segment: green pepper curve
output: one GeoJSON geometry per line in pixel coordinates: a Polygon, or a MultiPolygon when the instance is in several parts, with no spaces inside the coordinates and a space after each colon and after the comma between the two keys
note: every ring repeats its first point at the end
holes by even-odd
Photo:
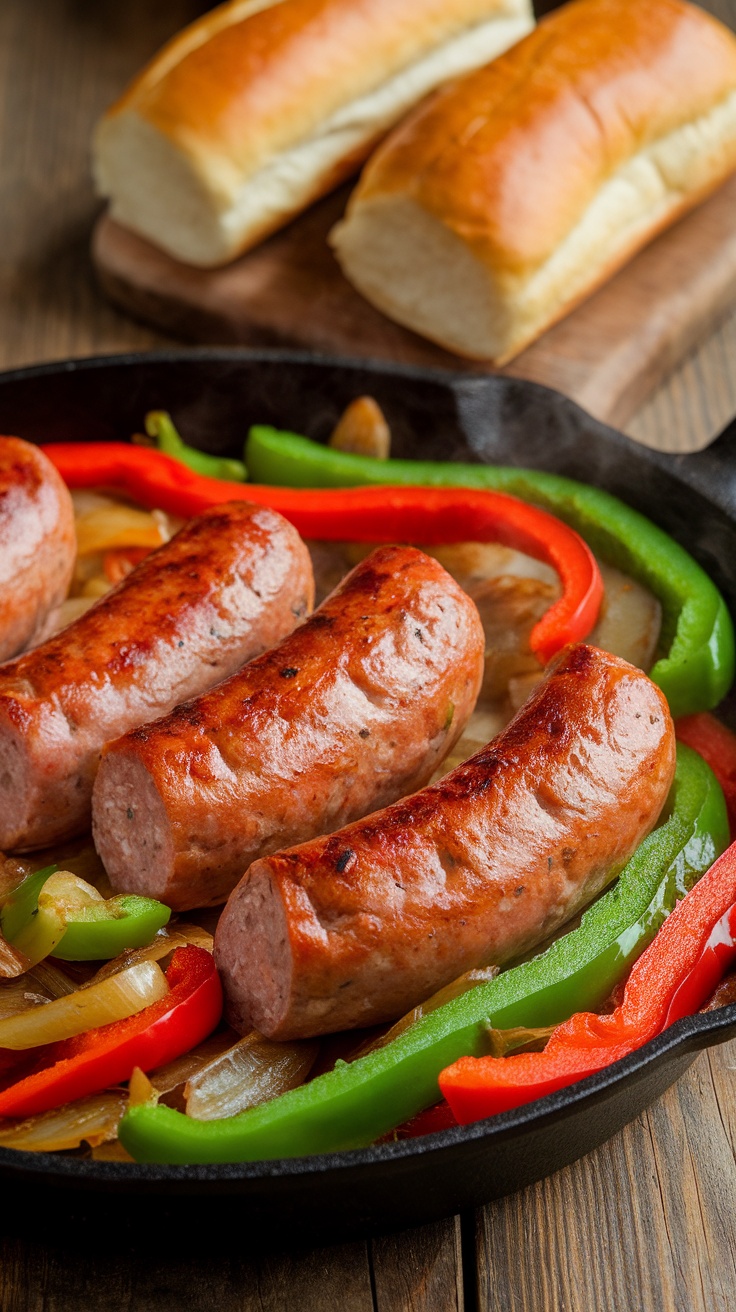
{"type": "Polygon", "coordinates": [[[244,482],[247,477],[246,466],[239,460],[210,454],[188,445],[182,439],[169,414],[164,411],[151,411],[145,415],[145,426],[148,437],[155,439],[159,450],[184,464],[197,473],[207,476],[235,482],[244,482]]]}
{"type": "Polygon", "coordinates": [[[171,914],[170,909],[158,901],[136,895],[121,895],[106,902],[86,907],[67,923],[63,937],[51,953],[52,957],[67,961],[110,960],[126,950],[145,946],[150,943],[158,931],[168,923],[171,914]],[[110,914],[113,907],[116,915],[110,914]]]}
{"type": "Polygon", "coordinates": [[[39,894],[49,877],[58,871],[58,865],[54,864],[37,871],[26,877],[6,898],[0,910],[0,929],[6,941],[12,944],[30,923],[37,910],[39,894]]]}
{"type": "MultiPolygon", "coordinates": [[[[128,949],[146,946],[170,918],[171,910],[159,901],[134,895],[120,895],[113,898],[81,908],[67,921],[63,935],[50,954],[54,958],[69,961],[94,961],[111,959],[128,949]]],[[[0,927],[6,940],[12,944],[30,926],[38,910],[39,895],[45,883],[59,868],[53,864],[30,875],[9,895],[0,912],[0,927]]]]}
{"type": "Polygon", "coordinates": [[[710,769],[693,750],[678,746],[676,775],[665,816],[625,866],[617,883],[584,914],[580,926],[554,942],[546,951],[439,1007],[386,1045],[349,1064],[339,1062],[335,1069],[292,1091],[234,1117],[200,1123],[169,1107],[145,1104],[129,1109],[118,1131],[123,1145],[138,1161],[179,1164],[232,1162],[307,1155],[365,1146],[439,1099],[438,1078],[440,1071],[463,1055],[483,1055],[487,1050],[487,1028],[539,1027],[560,1023],[578,1010],[595,1008],[605,1000],[649,942],[673,906],[728,846],[729,830],[723,793],[710,769]]]}
{"type": "Polygon", "coordinates": [[[724,697],[732,684],[736,662],[733,625],[723,597],[705,572],[676,541],[636,511],[603,490],[560,476],[540,471],[509,467],[405,460],[382,460],[337,451],[303,437],[261,425],[251,428],[245,448],[251,481],[276,485],[329,488],[378,484],[443,486],[457,485],[505,492],[540,505],[575,528],[595,552],[651,589],[663,605],[662,642],[667,654],[658,659],[649,675],[665,694],[674,717],[714,708],[724,697]]]}

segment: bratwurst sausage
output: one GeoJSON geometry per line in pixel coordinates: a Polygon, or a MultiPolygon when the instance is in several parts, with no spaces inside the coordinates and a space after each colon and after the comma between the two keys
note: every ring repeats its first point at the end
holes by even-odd
{"type": "Polygon", "coordinates": [[[71,581],[76,555],[76,543],[73,505],[68,489],[53,465],[38,448],[18,438],[2,436],[0,440],[0,662],[5,661],[24,649],[37,637],[49,612],[65,599],[71,581]]]}
{"type": "Polygon", "coordinates": [[[107,746],[92,798],[95,843],[115,889],[158,897],[176,910],[223,902],[254,858],[334,829],[423,785],[462,731],[476,700],[483,672],[484,634],[476,606],[440,565],[413,547],[380,547],[362,562],[301,628],[214,691],[107,746]]]}
{"type": "Polygon", "coordinates": [[[288,1039],[393,1020],[473,966],[505,962],[535,946],[584,905],[614,876],[656,822],[675,773],[674,727],[663,694],[641,671],[598,649],[584,645],[566,649],[510,725],[484,749],[429,788],[332,835],[254,863],[230,897],[215,935],[215,957],[225,987],[231,1021],[242,1033],[254,1027],[269,1037],[288,1039]]]}
{"type": "Polygon", "coordinates": [[[292,526],[268,508],[237,502],[215,507],[186,525],[171,541],[151,554],[116,588],[68,628],[30,652],[0,669],[0,849],[28,850],[77,833],[89,823],[92,786],[103,744],[134,726],[166,712],[182,700],[209,688],[289,632],[310,610],[313,598],[313,578],[308,550],[292,526]]]}

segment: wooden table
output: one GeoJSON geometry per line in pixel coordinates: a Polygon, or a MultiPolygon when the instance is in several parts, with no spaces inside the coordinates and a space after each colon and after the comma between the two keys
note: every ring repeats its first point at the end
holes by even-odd
{"type": "MultiPolygon", "coordinates": [[[[134,1221],[102,1243],[58,1233],[53,1197],[44,1198],[32,1216],[18,1215],[6,1193],[0,1247],[0,1307],[3,1312],[176,1312],[185,1308],[238,1312],[339,1309],[343,1312],[450,1310],[522,1312],[711,1312],[736,1306],[736,1044],[703,1055],[674,1089],[609,1144],[553,1177],[496,1205],[398,1236],[311,1251],[298,1248],[298,1234],[281,1253],[254,1252],[234,1213],[231,1231],[215,1246],[181,1242],[170,1228],[153,1237],[137,1233],[134,1221]]],[[[0,4],[0,325],[1,367],[66,356],[152,348],[165,340],[124,319],[102,301],[93,283],[86,249],[96,205],[88,176],[87,145],[92,122],[135,69],[165,38],[206,7],[191,0],[3,0],[0,4]]],[[[736,315],[654,398],[630,425],[632,434],[653,445],[690,449],[708,441],[736,411],[736,315]]],[[[707,7],[736,28],[736,0],[708,0],[707,7]]]]}

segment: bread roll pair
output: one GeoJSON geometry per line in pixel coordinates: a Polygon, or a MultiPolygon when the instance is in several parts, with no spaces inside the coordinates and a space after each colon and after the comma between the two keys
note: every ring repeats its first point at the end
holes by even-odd
{"type": "Polygon", "coordinates": [[[656,234],[712,192],[736,167],[736,37],[703,11],[680,0],[576,0],[547,16],[531,34],[489,65],[448,85],[406,119],[372,157],[331,240],[343,271],[364,296],[393,319],[460,355],[503,364],[609,277],[656,234]]]}
{"type": "Polygon", "coordinates": [[[447,79],[490,61],[533,27],[531,0],[232,0],[199,19],[164,48],[101,121],[94,144],[95,170],[99,192],[110,198],[112,216],[184,262],[206,267],[225,263],[251,247],[355,171],[390,128],[425,95],[447,79]]]}

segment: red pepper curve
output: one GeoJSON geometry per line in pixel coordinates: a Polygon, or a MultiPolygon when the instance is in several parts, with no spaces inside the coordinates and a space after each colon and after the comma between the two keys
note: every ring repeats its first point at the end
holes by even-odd
{"type": "Polygon", "coordinates": [[[144,505],[187,517],[227,500],[243,500],[269,506],[283,515],[305,537],[366,542],[407,541],[436,545],[460,541],[495,541],[516,549],[552,565],[560,578],[563,594],[536,624],[529,639],[532,650],[543,665],[565,645],[585,639],[596,622],[603,592],[602,577],[590,548],[576,532],[548,513],[504,493],[453,488],[385,487],[327,490],[292,489],[232,483],[200,475],[160,452],[130,444],[112,443],[63,443],[41,447],[70,488],[110,488],[144,505]]]}
{"type": "Polygon", "coordinates": [[[736,955],[736,846],[735,842],[678,904],[631,971],[621,1005],[610,1014],[578,1013],[554,1030],[544,1051],[501,1058],[463,1058],[441,1072],[439,1086],[458,1121],[465,1124],[521,1105],[572,1084],[630,1054],[675,1021],[699,1009],[736,955]]]}
{"type": "Polygon", "coordinates": [[[216,1027],[221,1017],[223,1001],[220,980],[211,954],[201,947],[189,945],[174,950],[166,976],[171,990],[165,997],[131,1017],[84,1033],[43,1049],[42,1063],[24,1077],[0,1092],[0,1117],[26,1117],[54,1108],[128,1079],[136,1065],[146,1072],[168,1063],[203,1041],[216,1027]]]}

